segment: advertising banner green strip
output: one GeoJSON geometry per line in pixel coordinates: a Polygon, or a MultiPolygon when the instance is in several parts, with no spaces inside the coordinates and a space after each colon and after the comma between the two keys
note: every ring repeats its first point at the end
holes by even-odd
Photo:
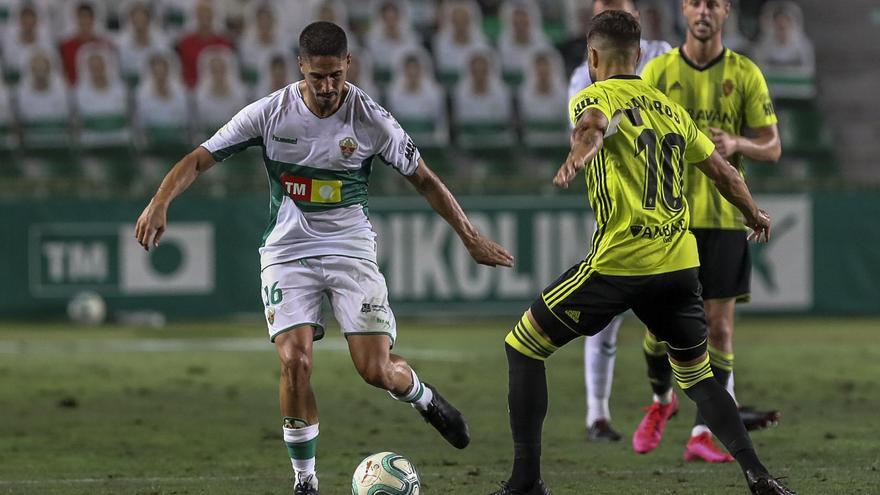
{"type": "MultiPolygon", "coordinates": [[[[102,294],[111,312],[151,310],[173,317],[222,318],[246,313],[260,323],[262,310],[258,249],[262,233],[270,219],[265,196],[220,199],[180,198],[168,212],[169,227],[160,247],[146,254],[134,239],[133,225],[146,201],[60,200],[0,201],[0,275],[0,318],[62,318],[67,301],[82,290],[102,294]]],[[[476,266],[449,226],[418,197],[378,198],[370,202],[369,213],[378,237],[378,258],[387,282],[392,306],[398,315],[517,315],[549,282],[588,254],[592,214],[581,197],[532,196],[466,197],[461,200],[475,226],[513,252],[517,260],[513,269],[476,266]]],[[[773,241],[753,248],[752,301],[740,310],[766,312],[880,313],[880,224],[880,196],[869,193],[824,193],[812,195],[775,195],[758,198],[775,220],[773,241]]]]}

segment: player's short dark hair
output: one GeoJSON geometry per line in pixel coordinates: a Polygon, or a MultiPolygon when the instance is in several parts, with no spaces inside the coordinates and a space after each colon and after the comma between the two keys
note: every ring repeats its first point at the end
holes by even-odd
{"type": "Polygon", "coordinates": [[[303,57],[320,56],[333,56],[343,58],[348,54],[347,37],[344,30],[339,26],[331,22],[319,21],[310,24],[304,28],[299,38],[300,54],[303,57]]]}
{"type": "Polygon", "coordinates": [[[641,31],[638,21],[629,13],[622,11],[609,10],[601,13],[592,19],[587,39],[589,44],[593,46],[594,42],[600,42],[610,48],[623,52],[637,49],[640,43],[641,31]]]}

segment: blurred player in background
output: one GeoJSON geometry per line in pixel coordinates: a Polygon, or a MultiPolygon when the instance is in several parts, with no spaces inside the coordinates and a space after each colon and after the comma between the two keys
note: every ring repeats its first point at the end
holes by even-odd
{"type": "MultiPolygon", "coordinates": [[[[595,335],[586,337],[584,348],[584,364],[587,405],[586,422],[588,441],[620,441],[621,435],[611,427],[611,419],[609,402],[613,379],[617,337],[622,319],[622,315],[613,319],[606,329],[595,335]]],[[[661,40],[649,40],[641,39],[640,44],[641,55],[635,71],[640,74],[646,64],[658,56],[671,50],[669,43],[661,40]]],[[[639,14],[632,0],[595,0],[592,5],[594,17],[607,10],[621,10],[629,13],[639,20],[639,14]]],[[[588,68],[588,64],[585,60],[571,75],[568,94],[569,100],[593,83],[588,68]]]]}
{"type": "Polygon", "coordinates": [[[735,402],[713,375],[707,350],[707,333],[698,277],[699,257],[694,236],[688,229],[690,211],[682,190],[685,167],[696,166],[741,213],[744,224],[753,229],[752,240],[770,239],[770,217],[756,206],[741,175],[716,151],[713,142],[699,130],[686,111],[634,74],[639,56],[640,26],[633,16],[622,11],[609,11],[595,17],[588,39],[588,62],[595,84],[579,93],[569,104],[571,122],[576,123],[569,155],[554,179],[554,184],[564,188],[585,168],[588,196],[598,222],[589,256],[547,287],[504,340],[509,369],[508,407],[514,444],[514,462],[511,477],[492,495],[542,495],[550,493],[540,478],[541,434],[548,403],[544,361],[562,346],[580,336],[597,334],[616,316],[630,308],[663,341],[669,342],[668,354],[677,381],[740,464],[752,494],[788,494],[793,493],[775,480],[761,463],[738,414],[735,402]]]}
{"type": "Polygon", "coordinates": [[[157,245],[166,227],[166,214],[170,202],[211,166],[251,146],[261,146],[270,182],[270,223],[260,248],[262,289],[269,334],[281,360],[280,398],[284,438],[295,474],[294,495],[319,494],[315,466],[315,452],[319,428],[317,405],[310,383],[313,343],[325,335],[321,308],[325,292],[345,336],[355,368],[367,383],[389,391],[392,397],[415,407],[454,447],[465,448],[469,442],[468,428],[461,414],[431,386],[422,382],[404,359],[389,352],[396,339],[396,321],[389,305],[385,281],[376,264],[376,237],[366,214],[368,177],[374,156],[403,174],[454,229],[475,261],[481,264],[511,266],[513,258],[506,250],[476,231],[452,195],[421,158],[418,149],[394,118],[359,88],[345,81],[350,59],[345,31],[335,23],[317,22],[305,27],[300,37],[300,69],[306,77],[245,107],[212,137],[175,165],[137,221],[136,238],[147,249],[157,245]]]}
{"type": "MultiPolygon", "coordinates": [[[[643,78],[688,111],[701,131],[712,139],[719,153],[730,161],[739,175],[743,175],[742,156],[759,161],[775,162],[780,158],[781,148],[773,105],[762,73],[751,60],[724,47],[722,43],[722,27],[730,11],[730,0],[683,0],[683,11],[688,27],[685,44],[650,62],[643,71],[643,78]]],[[[732,341],[735,303],[749,300],[751,264],[746,232],[742,226],[743,217],[734,205],[727,201],[708,178],[690,168],[685,177],[685,194],[691,209],[691,229],[696,237],[700,260],[700,277],[709,333],[708,351],[714,376],[725,387],[731,379],[734,358],[732,341]]],[[[650,327],[644,339],[644,348],[654,400],[633,436],[633,449],[639,453],[648,453],[658,445],[667,421],[678,409],[677,400],[672,391],[672,371],[666,359],[666,345],[655,338],[650,327]]],[[[732,462],[733,458],[716,447],[709,429],[699,413],[683,456],[687,461],[732,462]]],[[[748,429],[759,429],[775,422],[780,414],[776,411],[763,412],[745,408],[740,413],[748,429]]],[[[734,396],[732,382],[727,390],[734,396]]]]}

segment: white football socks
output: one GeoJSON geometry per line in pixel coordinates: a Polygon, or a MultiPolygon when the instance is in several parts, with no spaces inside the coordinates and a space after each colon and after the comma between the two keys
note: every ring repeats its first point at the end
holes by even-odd
{"type": "Polygon", "coordinates": [[[616,341],[622,318],[618,315],[603,330],[594,336],[586,337],[584,352],[584,366],[587,402],[587,410],[586,423],[588,427],[600,419],[611,420],[609,401],[613,380],[613,376],[616,354],[616,341]]]}
{"type": "Polygon", "coordinates": [[[283,435],[284,441],[287,446],[293,469],[297,480],[309,475],[315,475],[317,437],[319,433],[319,424],[315,424],[297,428],[293,428],[283,427],[283,435]]]}
{"type": "Polygon", "coordinates": [[[671,387],[669,390],[662,395],[653,394],[653,401],[661,404],[662,405],[667,405],[672,402],[673,398],[673,391],[671,387]]]}
{"type": "Polygon", "coordinates": [[[737,401],[734,389],[734,373],[735,372],[731,371],[728,381],[726,385],[726,389],[731,396],[734,400],[735,404],[736,402],[738,407],[739,405],[737,401]]]}
{"type": "Polygon", "coordinates": [[[402,395],[397,395],[389,391],[389,394],[396,400],[409,403],[417,409],[422,411],[426,410],[433,398],[433,392],[420,381],[414,369],[410,368],[413,382],[408,391],[402,395]]]}
{"type": "Polygon", "coordinates": [[[711,435],[711,431],[707,426],[703,425],[695,425],[692,429],[691,436],[694,437],[698,436],[704,433],[710,433],[711,435]]]}

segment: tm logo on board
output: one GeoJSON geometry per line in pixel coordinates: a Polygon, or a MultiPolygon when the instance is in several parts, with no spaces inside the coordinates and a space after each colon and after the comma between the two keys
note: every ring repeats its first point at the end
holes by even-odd
{"type": "Polygon", "coordinates": [[[29,291],[36,297],[52,297],[67,296],[81,290],[96,290],[109,295],[193,295],[211,293],[215,285],[214,246],[214,229],[208,222],[177,223],[168,228],[162,239],[160,247],[147,253],[133,240],[133,225],[114,223],[49,223],[32,225],[29,235],[29,291]]]}

